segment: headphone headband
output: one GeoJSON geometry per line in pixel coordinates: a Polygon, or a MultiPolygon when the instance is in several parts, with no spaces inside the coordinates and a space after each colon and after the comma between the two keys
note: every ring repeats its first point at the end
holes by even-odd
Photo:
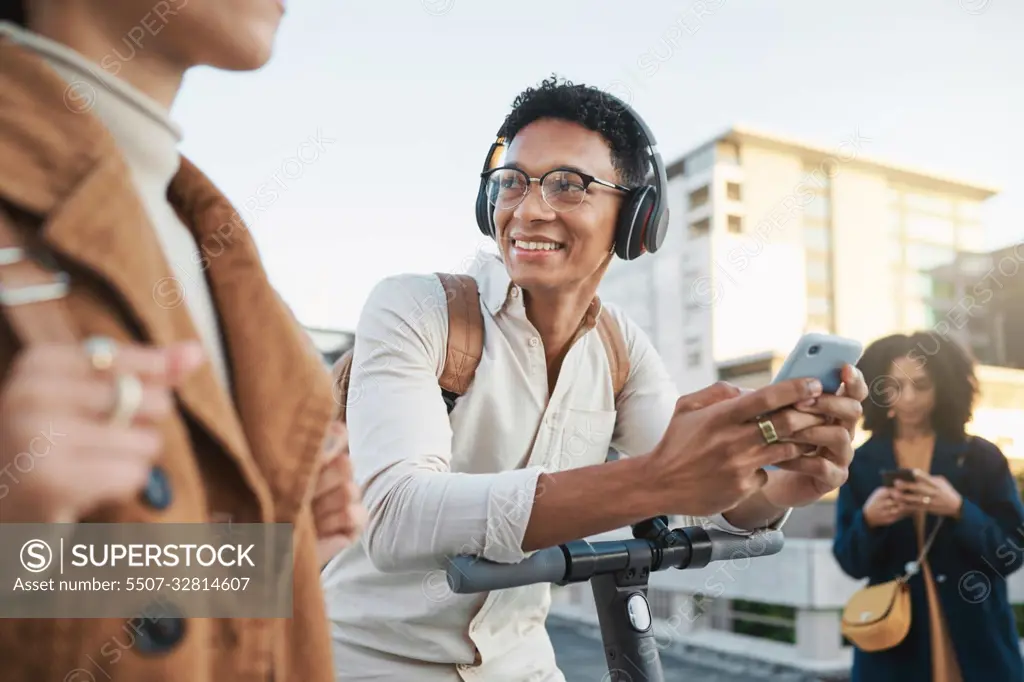
{"type": "MultiPolygon", "coordinates": [[[[646,252],[653,253],[659,249],[667,233],[668,215],[667,201],[668,191],[667,173],[654,136],[644,120],[628,103],[611,94],[601,92],[601,96],[606,98],[619,110],[626,113],[639,127],[644,138],[646,155],[653,175],[653,182],[634,189],[629,200],[623,206],[616,229],[615,253],[625,260],[631,260],[646,252]]],[[[476,216],[479,229],[486,235],[493,237],[492,211],[486,196],[486,180],[481,177],[476,206],[476,216]]],[[[485,160],[482,174],[495,167],[499,151],[508,144],[504,122],[497,133],[485,160]]]]}

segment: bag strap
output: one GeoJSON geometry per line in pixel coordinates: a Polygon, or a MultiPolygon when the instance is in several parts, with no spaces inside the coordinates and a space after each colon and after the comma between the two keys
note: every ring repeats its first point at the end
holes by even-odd
{"type": "Polygon", "coordinates": [[[630,362],[625,340],[620,326],[615,318],[605,310],[598,317],[597,330],[605,347],[612,379],[613,391],[616,400],[624,387],[630,371],[630,362]]]}
{"type": "Polygon", "coordinates": [[[456,398],[464,394],[472,382],[483,353],[484,338],[484,325],[477,282],[472,276],[464,274],[457,275],[442,273],[436,273],[444,289],[447,301],[448,319],[448,338],[444,366],[438,382],[451,412],[456,398]]]}
{"type": "Polygon", "coordinates": [[[23,235],[24,229],[20,229],[11,215],[0,205],[0,307],[4,316],[23,345],[42,343],[76,343],[78,338],[65,297],[69,291],[70,279],[67,273],[48,270],[34,259],[23,235]]]}
{"type": "MultiPolygon", "coordinates": [[[[471,275],[459,274],[435,273],[442,285],[447,300],[448,320],[448,338],[443,370],[438,380],[449,414],[454,407],[455,401],[468,390],[482,357],[484,341],[484,325],[477,282],[471,275]]],[[[630,365],[627,347],[619,324],[611,314],[599,314],[596,327],[607,355],[615,397],[622,391],[629,374],[630,365]]],[[[335,390],[335,419],[345,422],[348,387],[351,374],[352,349],[336,360],[332,371],[335,390]]]]}
{"type": "MultiPolygon", "coordinates": [[[[922,547],[915,563],[916,566],[920,566],[929,552],[946,517],[940,517],[922,547]]],[[[972,450],[976,443],[975,436],[968,436],[968,441],[967,445],[960,454],[957,459],[957,468],[962,467],[968,453],[972,450]]],[[[899,579],[904,581],[910,577],[911,573],[907,573],[899,579]]]]}

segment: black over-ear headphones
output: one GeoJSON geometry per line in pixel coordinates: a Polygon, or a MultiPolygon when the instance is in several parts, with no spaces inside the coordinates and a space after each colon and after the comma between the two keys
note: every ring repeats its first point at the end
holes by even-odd
{"type": "MultiPolygon", "coordinates": [[[[633,119],[644,134],[649,162],[653,171],[653,182],[633,189],[624,202],[617,221],[614,245],[615,254],[624,260],[634,260],[644,253],[654,253],[660,248],[666,235],[669,215],[667,203],[668,189],[666,171],[653,134],[640,116],[627,104],[614,96],[603,93],[612,106],[616,106],[633,119]]],[[[493,221],[493,209],[487,197],[485,173],[495,167],[506,145],[503,126],[490,148],[483,167],[476,205],[476,220],[479,228],[484,235],[494,238],[493,221]]]]}

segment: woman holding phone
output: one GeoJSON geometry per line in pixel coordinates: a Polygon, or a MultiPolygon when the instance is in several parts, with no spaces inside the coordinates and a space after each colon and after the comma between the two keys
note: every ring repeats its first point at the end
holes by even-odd
{"type": "MultiPolygon", "coordinates": [[[[0,0],[0,425],[0,525],[14,523],[282,523],[291,561],[275,597],[292,608],[240,618],[240,600],[223,592],[210,600],[224,605],[212,618],[191,618],[171,591],[146,596],[153,601],[119,617],[49,618],[4,599],[0,633],[0,678],[7,682],[104,680],[166,682],[333,680],[330,643],[319,583],[319,568],[358,533],[363,514],[346,465],[347,436],[342,429],[328,436],[333,403],[328,370],[307,336],[268,281],[250,233],[217,187],[177,152],[181,133],[168,114],[187,69],[202,65],[233,71],[255,70],[267,62],[283,11],[283,0],[0,0]]],[[[257,563],[268,546],[252,551],[257,563]]]]}
{"type": "Polygon", "coordinates": [[[965,433],[977,392],[972,358],[956,342],[932,332],[888,336],[869,345],[859,364],[872,393],[864,404],[864,427],[872,436],[857,450],[847,483],[840,488],[834,554],[845,573],[876,586],[910,572],[911,626],[906,638],[891,648],[867,653],[855,648],[852,682],[875,682],[906,680],[945,682],[1024,681],[1024,673],[1014,617],[1008,600],[1006,578],[1024,562],[1024,508],[1006,459],[996,445],[965,433]],[[934,541],[919,567],[915,565],[925,541],[934,534],[934,541]]]}

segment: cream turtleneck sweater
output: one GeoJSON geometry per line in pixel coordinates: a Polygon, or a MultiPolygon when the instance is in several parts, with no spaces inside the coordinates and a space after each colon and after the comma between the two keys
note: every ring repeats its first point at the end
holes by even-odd
{"type": "Polygon", "coordinates": [[[185,304],[217,375],[225,387],[229,386],[218,318],[203,270],[198,247],[190,231],[180,220],[167,198],[167,190],[180,165],[180,157],[177,147],[181,139],[180,131],[162,106],[124,81],[110,74],[66,46],[7,22],[0,22],[0,36],[5,36],[38,54],[69,84],[75,84],[76,94],[95,99],[91,111],[108,129],[118,146],[129,168],[136,188],[167,259],[178,289],[154,304],[166,306],[185,304]]]}

